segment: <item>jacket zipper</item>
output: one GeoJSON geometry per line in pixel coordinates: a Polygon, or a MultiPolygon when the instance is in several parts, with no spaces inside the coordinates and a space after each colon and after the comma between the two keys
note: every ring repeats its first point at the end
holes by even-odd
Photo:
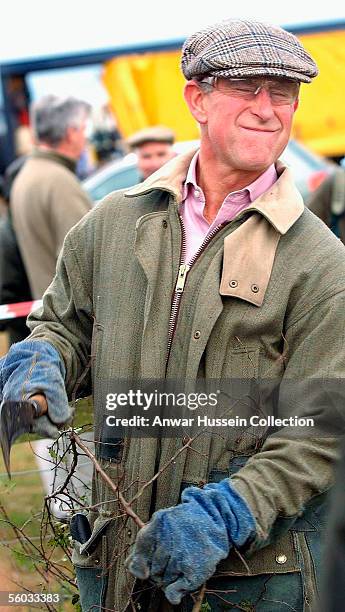
{"type": "Polygon", "coordinates": [[[174,291],[169,322],[168,341],[166,363],[166,371],[168,364],[172,344],[177,324],[180,306],[180,304],[184,290],[188,274],[191,268],[210,242],[222,227],[224,227],[228,223],[223,223],[215,227],[207,236],[191,259],[188,264],[184,263],[186,249],[185,228],[182,218],[178,215],[181,227],[182,238],[179,269],[174,291]]]}

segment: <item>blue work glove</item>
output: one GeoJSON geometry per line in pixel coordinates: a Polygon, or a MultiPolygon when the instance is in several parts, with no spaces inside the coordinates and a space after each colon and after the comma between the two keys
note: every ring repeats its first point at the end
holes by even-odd
{"type": "Polygon", "coordinates": [[[48,413],[34,420],[33,431],[45,437],[56,438],[59,432],[58,427],[70,419],[73,412],[69,406],[64,381],[65,368],[58,352],[49,342],[38,340],[25,340],[12,345],[7,355],[0,360],[0,387],[1,401],[19,401],[27,399],[31,396],[41,392],[45,395],[48,405],[48,413]]]}
{"type": "Polygon", "coordinates": [[[126,567],[134,576],[142,580],[150,578],[162,588],[170,604],[179,604],[184,594],[194,591],[213,575],[219,562],[227,557],[232,546],[241,547],[256,533],[255,520],[246,502],[232,485],[230,479],[225,479],[217,483],[208,484],[202,489],[195,487],[188,487],[182,494],[182,503],[177,506],[155,512],[150,522],[139,531],[133,551],[126,561],[126,567]]]}

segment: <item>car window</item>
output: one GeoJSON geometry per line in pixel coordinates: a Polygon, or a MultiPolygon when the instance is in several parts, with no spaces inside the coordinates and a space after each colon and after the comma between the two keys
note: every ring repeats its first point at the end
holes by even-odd
{"type": "Polygon", "coordinates": [[[140,179],[137,168],[135,166],[130,168],[120,169],[113,173],[112,175],[104,177],[103,182],[100,178],[100,182],[94,186],[89,186],[85,185],[86,190],[93,201],[98,201],[113,191],[130,187],[138,183],[140,179]]]}

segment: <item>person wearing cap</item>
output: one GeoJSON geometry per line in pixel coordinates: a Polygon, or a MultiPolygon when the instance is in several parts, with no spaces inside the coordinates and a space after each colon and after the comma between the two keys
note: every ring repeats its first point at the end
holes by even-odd
{"type": "Polygon", "coordinates": [[[175,138],[174,133],[171,129],[163,126],[155,126],[153,127],[145,128],[135,133],[127,139],[127,143],[131,150],[135,152],[137,156],[137,166],[141,177],[141,181],[145,180],[152,174],[158,170],[165,163],[176,155],[172,147],[175,138]]]}
{"type": "Polygon", "coordinates": [[[174,158],[138,186],[109,195],[67,235],[54,281],[44,295],[42,308],[29,316],[30,337],[10,350],[0,364],[2,398],[16,400],[34,393],[46,413],[35,422],[36,431],[68,422],[71,414],[67,398],[87,391],[91,379],[94,402],[96,454],[99,464],[118,487],[144,525],[140,530],[97,469],[85,538],[75,533],[73,559],[76,569],[82,609],[190,610],[203,584],[206,610],[310,611],[317,595],[321,561],[321,531],[327,520],[325,501],[333,482],[339,442],[327,429],[332,396],[317,382],[344,378],[345,256],[343,246],[304,205],[289,170],[278,160],[289,139],[293,117],[298,105],[300,83],[309,83],[317,74],[316,64],[295,36],[276,26],[248,20],[228,20],[193,33],[182,47],[186,103],[200,127],[200,148],[174,158]],[[220,384],[221,403],[236,419],[251,411],[255,418],[243,429],[231,426],[213,435],[159,437],[139,435],[135,427],[124,440],[105,432],[104,390],[118,380],[161,382],[176,381],[184,389],[201,381],[220,384]],[[250,390],[232,404],[233,394],[222,392],[223,381],[251,383],[250,390]],[[265,401],[271,406],[277,425],[257,424],[265,401]],[[290,424],[301,415],[316,425],[305,432],[290,424]],[[84,375],[90,365],[92,377],[84,375]]]}

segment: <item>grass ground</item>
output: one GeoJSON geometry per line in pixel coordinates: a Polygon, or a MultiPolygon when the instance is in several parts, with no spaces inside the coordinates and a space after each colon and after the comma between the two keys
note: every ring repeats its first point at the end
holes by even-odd
{"type": "MultiPolygon", "coordinates": [[[[37,469],[32,448],[28,442],[14,445],[11,454],[11,466],[13,474],[12,481],[8,480],[2,458],[0,460],[0,497],[1,503],[11,523],[23,530],[23,532],[35,545],[39,546],[40,524],[44,493],[40,477],[36,470],[37,469]],[[16,472],[27,472],[24,474],[16,474],[16,472]]],[[[25,591],[59,593],[63,600],[60,606],[56,608],[64,612],[74,609],[67,599],[63,599],[66,594],[62,588],[60,583],[44,572],[44,565],[41,559],[38,565],[43,572],[43,577],[39,574],[31,558],[23,553],[20,543],[17,538],[14,529],[5,522],[3,514],[0,509],[0,591],[25,591]]],[[[51,550],[54,560],[70,567],[62,550],[58,547],[55,551],[51,550]]],[[[15,610],[30,610],[35,608],[27,606],[15,610]]],[[[32,550],[32,556],[40,559],[39,555],[32,550]]],[[[5,609],[0,607],[1,612],[5,609]]],[[[13,610],[12,606],[9,611],[13,610]]]]}

